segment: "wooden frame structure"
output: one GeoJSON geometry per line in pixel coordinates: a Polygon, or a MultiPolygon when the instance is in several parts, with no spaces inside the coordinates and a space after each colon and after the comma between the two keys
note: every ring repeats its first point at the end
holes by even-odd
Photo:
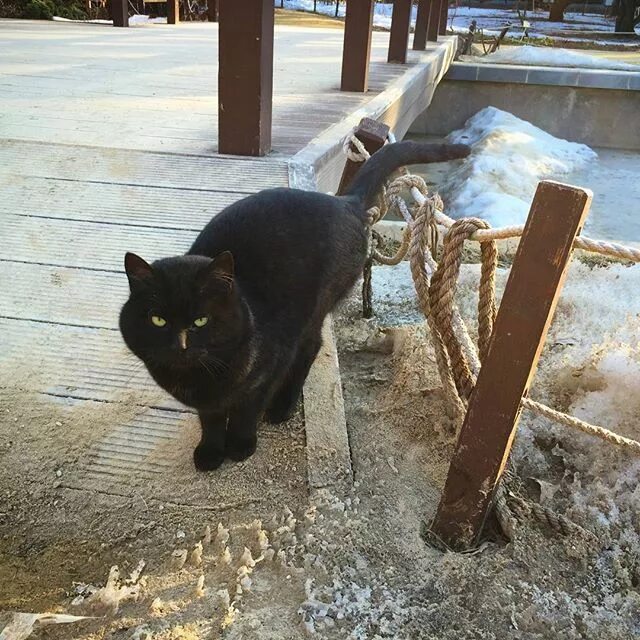
{"type": "Polygon", "coordinates": [[[476,543],[494,498],[494,493],[507,462],[519,419],[521,400],[527,394],[565,278],[575,239],[580,232],[589,209],[592,195],[586,190],[549,181],[539,183],[512,267],[495,323],[491,342],[472,393],[437,513],[431,528],[434,534],[453,549],[464,549],[476,543]]]}

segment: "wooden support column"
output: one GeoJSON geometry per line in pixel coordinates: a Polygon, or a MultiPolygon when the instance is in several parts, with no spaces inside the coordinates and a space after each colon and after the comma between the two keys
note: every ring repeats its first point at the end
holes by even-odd
{"type": "Polygon", "coordinates": [[[427,40],[431,42],[437,42],[440,20],[440,0],[429,0],[429,19],[427,33],[427,40]]]}
{"type": "Polygon", "coordinates": [[[274,9],[273,0],[219,0],[219,67],[218,90],[219,114],[219,152],[238,155],[259,156],[267,154],[271,148],[274,22],[274,9]]]}
{"type": "Polygon", "coordinates": [[[408,42],[411,16],[412,0],[394,0],[393,5],[391,28],[388,53],[388,62],[406,63],[408,42]]]}
{"type": "Polygon", "coordinates": [[[426,48],[430,6],[433,0],[419,0],[418,2],[415,28],[412,48],[415,50],[425,50],[426,48]]]}
{"type": "Polygon", "coordinates": [[[167,0],[167,24],[177,24],[180,22],[179,5],[179,0],[167,0]]]}
{"type": "Polygon", "coordinates": [[[218,22],[218,0],[208,0],[207,12],[208,14],[208,22],[218,22]]]}
{"type": "Polygon", "coordinates": [[[346,9],[343,52],[341,82],[341,90],[363,92],[367,91],[370,53],[372,34],[373,13],[374,5],[373,0],[349,0],[346,5],[346,9]]]}
{"type": "Polygon", "coordinates": [[[538,186],[498,312],[490,345],[471,396],[463,425],[449,470],[444,490],[432,528],[433,532],[453,549],[465,549],[476,542],[491,506],[495,490],[505,467],[516,431],[522,397],[527,394],[564,281],[574,242],[583,225],[591,203],[591,193],[582,189],[545,180],[538,186]]]}
{"type": "Polygon", "coordinates": [[[448,0],[441,0],[440,5],[439,27],[438,32],[441,35],[446,35],[446,31],[448,15],[448,0]]]}
{"type": "Polygon", "coordinates": [[[129,27],[128,4],[128,0],[110,0],[109,7],[112,20],[115,27],[129,27]]]}

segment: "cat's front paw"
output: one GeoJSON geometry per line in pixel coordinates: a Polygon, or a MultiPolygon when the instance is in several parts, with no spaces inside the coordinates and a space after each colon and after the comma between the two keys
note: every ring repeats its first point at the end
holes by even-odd
{"type": "Polygon", "coordinates": [[[201,444],[199,444],[194,451],[193,455],[195,467],[200,471],[208,471],[216,469],[221,465],[224,460],[224,454],[217,449],[201,444]]]}
{"type": "Polygon", "coordinates": [[[257,443],[257,436],[253,436],[240,438],[231,436],[228,433],[225,448],[225,456],[234,461],[242,461],[250,457],[255,452],[257,443]]]}

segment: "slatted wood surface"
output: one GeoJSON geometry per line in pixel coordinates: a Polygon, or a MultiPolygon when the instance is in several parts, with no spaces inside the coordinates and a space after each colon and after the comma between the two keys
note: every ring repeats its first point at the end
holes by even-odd
{"type": "MultiPolygon", "coordinates": [[[[225,491],[238,484],[237,502],[269,498],[270,490],[243,485],[241,468],[232,465],[215,481],[194,474],[189,454],[199,435],[196,417],[155,386],[140,363],[127,352],[117,329],[118,312],[128,293],[122,263],[125,251],[135,251],[150,260],[184,252],[205,223],[230,203],[260,189],[288,185],[287,159],[321,132],[364,104],[405,71],[406,66],[385,64],[388,34],[374,33],[369,95],[340,93],[339,88],[342,31],[277,27],[274,91],[274,154],[258,160],[216,154],[217,93],[217,25],[205,24],[118,29],[68,23],[0,21],[0,334],[0,393],[7,403],[45,402],[65,407],[70,420],[86,420],[88,431],[99,425],[101,434],[64,475],[64,486],[116,493],[132,493],[193,504],[206,495],[212,505],[225,506],[225,491]],[[175,487],[146,481],[170,469],[182,479],[175,487]]],[[[263,429],[262,446],[251,462],[260,478],[274,477],[293,482],[290,493],[304,491],[304,431],[291,427],[263,429]],[[280,471],[290,465],[296,477],[280,471]]],[[[0,421],[0,436],[10,441],[14,424],[0,421]]],[[[64,425],[58,437],[65,438],[64,425]]]]}

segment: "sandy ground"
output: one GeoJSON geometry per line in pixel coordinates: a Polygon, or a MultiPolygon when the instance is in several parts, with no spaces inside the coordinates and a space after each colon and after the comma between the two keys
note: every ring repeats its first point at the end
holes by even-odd
{"type": "MultiPolygon", "coordinates": [[[[117,551],[101,550],[101,558],[119,561],[124,579],[141,558],[149,562],[138,585],[137,601],[121,601],[117,613],[104,593],[73,607],[70,601],[106,583],[106,563],[97,574],[90,565],[75,568],[80,585],[67,584],[68,595],[48,599],[56,610],[107,616],[66,627],[44,627],[35,638],[129,638],[356,639],[485,638],[489,639],[586,638],[629,640],[640,632],[640,532],[637,458],[597,440],[525,415],[515,445],[513,458],[525,496],[567,515],[596,536],[559,536],[538,523],[523,520],[511,542],[490,527],[483,543],[469,554],[444,553],[426,544],[423,537],[436,508],[453,445],[454,431],[445,416],[433,354],[415,313],[407,267],[378,268],[374,274],[377,321],[358,320],[358,295],[347,302],[337,322],[348,425],[355,477],[354,488],[338,495],[322,490],[288,510],[279,505],[244,509],[231,520],[195,511],[188,524],[168,518],[172,511],[166,508],[155,539],[145,532],[130,535],[117,551]]],[[[640,318],[633,294],[640,282],[639,268],[620,265],[593,268],[577,262],[572,268],[531,395],[638,439],[640,372],[640,318]],[[592,314],[580,312],[590,302],[592,314]]],[[[46,562],[32,562],[32,583],[47,584],[53,574],[62,585],[78,546],[54,551],[46,562]]],[[[459,300],[463,316],[473,322],[478,270],[473,264],[463,268],[459,300]]],[[[499,272],[499,289],[505,284],[506,272],[499,272]]],[[[99,548],[98,537],[85,544],[99,548]]]]}

